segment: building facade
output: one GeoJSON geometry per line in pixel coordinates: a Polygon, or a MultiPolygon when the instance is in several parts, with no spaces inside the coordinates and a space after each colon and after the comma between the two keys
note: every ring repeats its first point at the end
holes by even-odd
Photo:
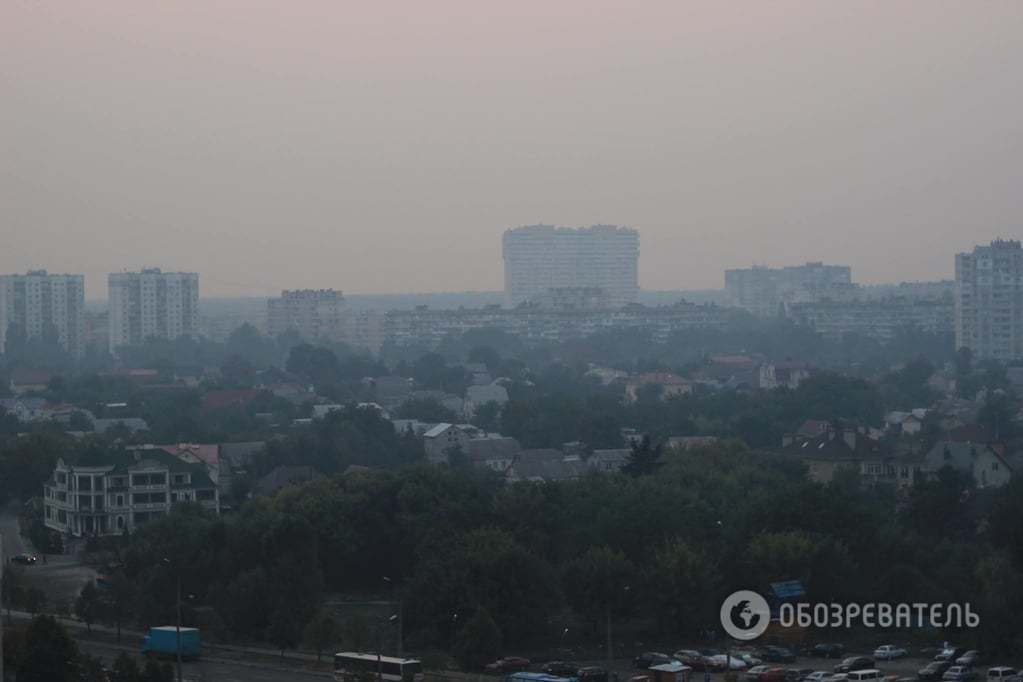
{"type": "Polygon", "coordinates": [[[146,522],[166,515],[176,503],[194,502],[216,513],[220,512],[218,488],[204,464],[187,462],[163,450],[152,448],[112,453],[101,461],[73,461],[59,458],[52,478],[44,484],[44,522],[47,527],[74,537],[117,534],[132,531],[146,522]]]}
{"type": "Polygon", "coordinates": [[[820,262],[813,262],[802,265],[777,268],[755,266],[750,268],[725,270],[725,292],[731,304],[762,316],[778,315],[783,304],[804,301],[813,301],[825,296],[834,298],[856,290],[851,280],[851,267],[842,265],[826,265],[820,262]]]}
{"type": "Polygon", "coordinates": [[[332,289],[284,290],[280,297],[269,299],[267,306],[267,333],[276,336],[288,331],[294,331],[307,340],[325,339],[332,340],[341,340],[346,333],[347,304],[342,294],[332,289]]]}
{"type": "Polygon", "coordinates": [[[511,306],[542,297],[549,290],[587,288],[603,290],[611,306],[620,307],[635,301],[639,290],[638,278],[639,236],[637,231],[623,227],[604,225],[575,229],[541,225],[506,230],[503,237],[503,250],[506,304],[511,306]]]}
{"type": "Polygon", "coordinates": [[[199,277],[197,273],[163,272],[157,268],[128,273],[114,273],[109,275],[109,349],[114,354],[121,346],[138,344],[150,337],[166,339],[197,335],[199,328],[199,277]]]}
{"type": "Polygon", "coordinates": [[[1023,357],[1023,251],[1019,240],[997,240],[986,246],[977,246],[971,253],[960,253],[956,255],[955,321],[956,349],[969,348],[976,358],[991,359],[1006,361],[1023,357]]]}
{"type": "Polygon", "coordinates": [[[28,341],[53,338],[67,351],[75,357],[80,357],[85,348],[84,285],[84,276],[71,274],[48,274],[44,269],[21,275],[0,276],[0,353],[5,352],[8,332],[28,341]]]}

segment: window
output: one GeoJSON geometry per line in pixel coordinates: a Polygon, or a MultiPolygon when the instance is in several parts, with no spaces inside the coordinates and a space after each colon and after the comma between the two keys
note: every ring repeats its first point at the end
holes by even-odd
{"type": "Polygon", "coordinates": [[[209,489],[196,491],[196,499],[200,501],[211,501],[215,499],[214,491],[209,489]]]}
{"type": "Polygon", "coordinates": [[[123,529],[124,527],[124,517],[122,516],[118,516],[117,519],[117,528],[119,529],[123,529]]]}
{"type": "Polygon", "coordinates": [[[124,506],[124,496],[120,494],[116,496],[116,506],[120,507],[124,506]]]}
{"type": "Polygon", "coordinates": [[[173,483],[176,485],[182,485],[190,483],[190,474],[174,474],[173,479],[173,483]]]}
{"type": "Polygon", "coordinates": [[[92,491],[92,476],[78,476],[77,486],[79,490],[86,491],[92,491]]]}

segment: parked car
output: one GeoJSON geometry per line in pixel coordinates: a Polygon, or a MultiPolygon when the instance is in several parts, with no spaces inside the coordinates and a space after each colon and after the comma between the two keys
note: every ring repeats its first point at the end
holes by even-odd
{"type": "Polygon", "coordinates": [[[839,673],[848,673],[859,670],[865,670],[874,668],[874,662],[870,657],[862,656],[853,656],[842,660],[839,664],[834,667],[834,672],[839,673]]]}
{"type": "Polygon", "coordinates": [[[705,657],[711,664],[712,669],[718,671],[727,671],[725,670],[740,671],[745,670],[749,665],[739,656],[727,654],[705,654],[705,657]]]}
{"type": "Polygon", "coordinates": [[[844,673],[833,673],[830,677],[826,678],[826,682],[847,682],[848,674],[844,673]]]}
{"type": "Polygon", "coordinates": [[[874,650],[873,654],[874,660],[892,660],[906,656],[908,653],[905,649],[892,645],[883,645],[874,650]]]}
{"type": "Polygon", "coordinates": [[[882,682],[885,678],[884,674],[878,669],[871,668],[869,669],[863,669],[849,672],[847,675],[848,682],[882,682]]]}
{"type": "Polygon", "coordinates": [[[988,669],[987,676],[988,682],[1018,682],[1020,679],[1020,672],[1014,668],[1003,666],[995,666],[988,669]]]}
{"type": "Polygon", "coordinates": [[[946,659],[942,661],[932,661],[926,665],[917,672],[917,679],[923,682],[932,682],[941,679],[943,674],[952,666],[946,659]]]}
{"type": "Polygon", "coordinates": [[[755,656],[749,653],[740,653],[735,656],[744,662],[749,669],[756,666],[762,665],[763,661],[755,656]]]}
{"type": "Polygon", "coordinates": [[[786,682],[800,682],[813,672],[812,669],[800,668],[790,668],[785,671],[785,676],[786,682]]]}
{"type": "Polygon", "coordinates": [[[955,659],[955,664],[969,667],[973,667],[981,660],[981,653],[977,650],[968,650],[962,655],[955,659]]]}
{"type": "Polygon", "coordinates": [[[573,675],[568,675],[568,677],[576,677],[581,682],[608,682],[609,678],[608,672],[605,668],[597,666],[587,666],[579,668],[573,675]]]}
{"type": "Polygon", "coordinates": [[[522,657],[510,656],[512,657],[503,657],[485,666],[485,670],[489,672],[505,673],[522,672],[526,670],[530,664],[530,660],[522,657]]]}
{"type": "Polygon", "coordinates": [[[786,670],[780,667],[760,666],[753,670],[759,670],[757,674],[751,678],[748,675],[747,678],[756,682],[786,682],[786,670]]]}
{"type": "Polygon", "coordinates": [[[37,557],[33,555],[25,554],[18,554],[10,557],[10,562],[23,565],[31,565],[37,563],[37,557]]]}
{"type": "Polygon", "coordinates": [[[831,676],[831,673],[824,671],[813,671],[807,675],[803,678],[804,682],[824,682],[825,679],[831,676]]]}
{"type": "Polygon", "coordinates": [[[976,671],[972,667],[956,665],[951,667],[943,674],[941,679],[948,682],[966,682],[977,677],[976,671]]]}
{"type": "Polygon", "coordinates": [[[541,667],[542,672],[551,675],[561,677],[576,677],[580,667],[579,663],[564,661],[552,661],[545,664],[541,667]]]}
{"type": "Polygon", "coordinates": [[[792,663],[796,661],[796,656],[791,650],[778,646],[766,646],[757,653],[761,659],[768,662],[783,663],[792,663]]]}
{"type": "Polygon", "coordinates": [[[952,647],[944,649],[934,657],[933,661],[946,661],[954,665],[955,660],[966,653],[965,648],[950,648],[952,647]]]}
{"type": "Polygon", "coordinates": [[[687,650],[684,649],[676,651],[673,655],[675,659],[690,667],[695,671],[714,670],[713,662],[708,659],[704,654],[696,650],[687,650]]]}
{"type": "Polygon", "coordinates": [[[633,662],[635,669],[647,669],[655,665],[659,665],[669,663],[676,660],[666,654],[659,652],[645,652],[635,657],[633,662]]]}
{"type": "Polygon", "coordinates": [[[845,651],[844,645],[835,643],[819,643],[811,648],[808,652],[811,656],[823,658],[840,658],[844,655],[845,651]]]}

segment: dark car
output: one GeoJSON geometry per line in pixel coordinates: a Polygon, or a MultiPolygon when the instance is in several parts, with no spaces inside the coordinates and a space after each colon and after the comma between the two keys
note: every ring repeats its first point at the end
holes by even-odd
{"type": "Polygon", "coordinates": [[[758,676],[758,682],[786,682],[786,669],[775,667],[770,667],[758,676]]]}
{"type": "Polygon", "coordinates": [[[933,661],[927,664],[917,672],[917,679],[924,682],[933,682],[941,679],[943,675],[952,665],[951,661],[946,660],[944,661],[933,661]]]}
{"type": "Polygon", "coordinates": [[[31,565],[37,563],[37,558],[33,555],[23,554],[19,554],[11,557],[11,563],[15,563],[23,565],[31,565]]]}
{"type": "Polygon", "coordinates": [[[981,654],[978,650],[969,650],[954,660],[957,665],[970,667],[974,667],[983,660],[981,654]]]}
{"type": "Polygon", "coordinates": [[[803,669],[792,668],[785,670],[785,678],[786,682],[799,682],[814,672],[812,669],[803,669]]]}
{"type": "Polygon", "coordinates": [[[809,655],[822,658],[841,658],[845,653],[845,649],[844,645],[835,643],[821,643],[812,647],[809,651],[809,655]]]}
{"type": "Polygon", "coordinates": [[[870,657],[862,656],[853,656],[845,659],[840,663],[834,667],[834,672],[839,673],[847,673],[860,670],[868,670],[875,667],[875,663],[870,657]]]}
{"type": "Polygon", "coordinates": [[[608,682],[609,678],[608,672],[605,668],[597,666],[587,666],[578,669],[575,675],[581,682],[608,682]]]}
{"type": "Polygon", "coordinates": [[[666,654],[659,652],[644,652],[634,658],[633,664],[636,669],[649,669],[651,666],[664,664],[672,662],[674,659],[666,654]]]}
{"type": "Polygon", "coordinates": [[[707,655],[697,650],[678,650],[673,655],[674,659],[679,661],[696,671],[714,670],[713,662],[708,659],[707,655]]]}
{"type": "Polygon", "coordinates": [[[767,646],[760,651],[757,657],[767,662],[778,663],[791,663],[796,661],[796,656],[792,651],[783,647],[775,646],[767,646]]]}
{"type": "Polygon", "coordinates": [[[526,670],[530,664],[530,660],[522,657],[513,657],[503,657],[485,666],[485,670],[489,672],[507,673],[516,672],[522,672],[526,670]]]}
{"type": "Polygon", "coordinates": [[[542,672],[555,676],[562,677],[576,677],[580,667],[578,663],[567,661],[553,661],[545,664],[541,667],[542,672]]]}

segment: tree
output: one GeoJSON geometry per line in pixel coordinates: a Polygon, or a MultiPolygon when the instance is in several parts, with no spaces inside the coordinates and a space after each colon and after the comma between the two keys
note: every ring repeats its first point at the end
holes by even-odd
{"type": "Polygon", "coordinates": [[[370,641],[370,632],[369,625],[365,617],[360,613],[354,613],[345,620],[341,629],[342,640],[347,648],[357,651],[362,651],[369,647],[370,641]]]}
{"type": "Polygon", "coordinates": [[[93,581],[89,581],[83,587],[75,603],[75,614],[81,621],[86,623],[88,631],[91,633],[91,625],[99,620],[103,611],[103,605],[101,596],[93,581]]]}
{"type": "Polygon", "coordinates": [[[141,671],[135,659],[122,651],[115,660],[111,671],[110,682],[141,682],[141,671]]]}
{"type": "Polygon", "coordinates": [[[465,668],[470,670],[482,668],[487,662],[496,658],[502,653],[502,633],[496,622],[484,608],[479,608],[458,632],[455,641],[453,649],[455,655],[465,668]]]}
{"type": "Polygon", "coordinates": [[[24,605],[26,611],[33,615],[37,614],[44,609],[47,602],[47,597],[45,592],[39,588],[33,586],[27,590],[25,594],[24,605]]]}
{"type": "Polygon", "coordinates": [[[305,628],[303,638],[306,644],[313,648],[317,653],[317,662],[321,659],[323,651],[335,644],[340,636],[340,629],[338,623],[331,613],[325,610],[319,610],[307,624],[305,628]]]}
{"type": "Polygon", "coordinates": [[[77,661],[78,675],[78,682],[108,682],[108,677],[104,669],[103,663],[100,659],[84,653],[80,653],[77,661]]]}
{"type": "Polygon", "coordinates": [[[21,682],[71,682],[77,678],[76,663],[79,654],[77,646],[64,629],[52,616],[36,616],[26,631],[21,654],[17,663],[17,679],[21,682]]]}
{"type": "Polygon", "coordinates": [[[275,611],[270,620],[265,637],[279,649],[282,662],[284,657],[284,650],[293,648],[298,644],[300,636],[300,624],[297,619],[295,610],[284,606],[275,611]]]}
{"type": "Polygon", "coordinates": [[[562,572],[562,580],[567,600],[579,613],[585,615],[594,625],[615,613],[621,613],[633,603],[631,592],[638,576],[634,565],[623,553],[605,546],[591,548],[583,555],[568,562],[562,572]]]}
{"type": "Polygon", "coordinates": [[[0,583],[0,600],[7,611],[8,621],[11,617],[11,609],[21,606],[25,595],[25,591],[22,584],[23,580],[22,570],[11,563],[3,571],[2,583],[0,583]]]}
{"type": "Polygon", "coordinates": [[[126,618],[130,617],[135,603],[137,591],[133,582],[126,577],[123,572],[119,571],[112,576],[104,609],[105,615],[114,623],[117,633],[117,641],[120,642],[122,625],[126,618]]]}
{"type": "Polygon", "coordinates": [[[622,468],[622,472],[634,477],[654,474],[663,464],[662,458],[663,444],[653,445],[649,435],[644,435],[639,443],[633,443],[628,461],[622,468]]]}
{"type": "Polygon", "coordinates": [[[174,670],[168,662],[160,663],[151,659],[147,661],[141,676],[141,682],[173,682],[174,678],[174,670]]]}

